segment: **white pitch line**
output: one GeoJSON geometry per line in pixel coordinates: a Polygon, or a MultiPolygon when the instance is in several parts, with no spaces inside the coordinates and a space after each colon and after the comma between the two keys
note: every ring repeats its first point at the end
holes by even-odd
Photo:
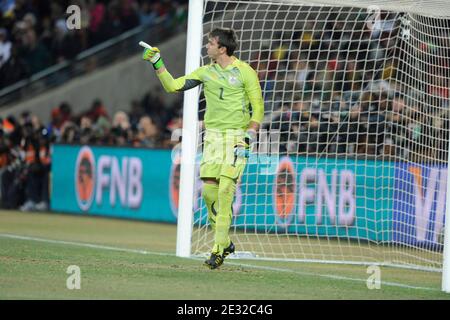
{"type": "MultiPolygon", "coordinates": [[[[332,275],[324,274],[320,274],[316,273],[299,271],[288,269],[279,268],[267,266],[260,266],[254,265],[240,264],[229,262],[227,264],[232,265],[250,267],[257,269],[261,269],[274,271],[281,272],[289,272],[294,273],[299,275],[310,276],[315,276],[319,277],[332,279],[337,280],[342,280],[360,282],[366,283],[367,281],[366,279],[354,278],[349,277],[332,275]]],[[[412,286],[393,282],[381,281],[380,280],[380,284],[389,286],[420,290],[439,291],[438,289],[426,287],[412,286]]]]}
{"type": "MultiPolygon", "coordinates": [[[[132,249],[108,246],[88,243],[40,238],[34,237],[0,233],[0,237],[14,239],[32,241],[56,244],[70,245],[89,248],[132,253],[148,255],[171,256],[176,256],[172,253],[154,252],[144,250],[132,249]]],[[[325,278],[344,281],[349,281],[366,283],[366,279],[355,278],[333,275],[299,271],[288,269],[266,266],[262,266],[232,262],[228,260],[227,265],[230,265],[270,271],[285,272],[299,275],[325,278]]],[[[393,282],[381,281],[381,286],[385,285],[387,286],[398,287],[406,289],[410,289],[432,291],[441,291],[438,289],[426,287],[414,286],[393,282]]],[[[188,259],[201,260],[201,258],[194,257],[188,259]]]]}
{"type": "Polygon", "coordinates": [[[100,249],[114,251],[120,251],[124,252],[141,254],[148,255],[173,256],[175,255],[171,253],[157,252],[152,252],[144,250],[115,247],[89,243],[68,241],[47,239],[34,237],[24,236],[12,234],[6,234],[0,233],[0,237],[15,239],[24,240],[57,244],[71,245],[96,249],[100,249]]]}

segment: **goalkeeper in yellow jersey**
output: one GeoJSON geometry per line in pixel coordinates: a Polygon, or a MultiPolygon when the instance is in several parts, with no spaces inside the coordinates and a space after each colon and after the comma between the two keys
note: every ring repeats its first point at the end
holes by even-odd
{"type": "Polygon", "coordinates": [[[252,143],[256,138],[256,133],[263,118],[264,109],[262,95],[257,74],[248,64],[236,58],[233,54],[237,46],[236,34],[233,30],[216,28],[208,34],[207,54],[212,60],[210,64],[201,67],[188,75],[174,79],[165,67],[157,48],[145,49],[143,59],[151,62],[166,92],[179,92],[190,89],[203,84],[206,101],[204,149],[200,167],[200,176],[203,182],[202,195],[208,209],[208,219],[215,233],[215,241],[210,258],[204,264],[213,270],[223,264],[224,258],[235,251],[235,247],[229,237],[229,230],[232,219],[232,204],[237,184],[243,172],[249,155],[252,143]]]}

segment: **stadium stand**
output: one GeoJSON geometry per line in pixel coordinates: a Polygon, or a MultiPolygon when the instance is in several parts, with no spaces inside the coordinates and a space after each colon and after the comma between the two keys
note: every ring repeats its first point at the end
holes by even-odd
{"type": "Polygon", "coordinates": [[[9,0],[0,2],[0,89],[19,81],[60,62],[72,60],[81,52],[134,28],[140,25],[150,27],[158,21],[163,21],[169,29],[175,24],[183,24],[187,17],[187,1],[174,1],[118,0],[108,1],[102,0],[52,1],[9,0]],[[78,5],[82,8],[81,17],[81,28],[70,33],[66,24],[67,13],[66,8],[70,5],[78,5]]]}

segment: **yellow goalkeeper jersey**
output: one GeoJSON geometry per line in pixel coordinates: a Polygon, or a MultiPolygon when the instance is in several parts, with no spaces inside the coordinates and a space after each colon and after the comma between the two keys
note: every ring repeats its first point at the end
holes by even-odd
{"type": "Polygon", "coordinates": [[[213,129],[223,131],[230,129],[247,129],[250,121],[261,123],[264,113],[264,107],[261,89],[257,74],[254,69],[244,62],[234,57],[233,62],[224,69],[219,64],[215,63],[200,67],[190,74],[174,79],[167,70],[160,74],[158,76],[164,88],[168,92],[176,92],[188,90],[197,86],[203,83],[206,102],[206,111],[204,121],[206,129],[213,129]]]}

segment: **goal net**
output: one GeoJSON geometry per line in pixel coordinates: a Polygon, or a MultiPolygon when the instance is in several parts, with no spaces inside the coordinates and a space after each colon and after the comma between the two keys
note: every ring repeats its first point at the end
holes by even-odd
{"type": "MultiPolygon", "coordinates": [[[[449,127],[450,7],[446,2],[432,1],[289,1],[209,1],[204,1],[203,46],[207,44],[207,35],[215,26],[235,29],[240,41],[236,56],[257,70],[265,101],[265,116],[258,139],[236,192],[230,236],[241,256],[268,259],[392,265],[441,271],[446,194],[449,127]]],[[[201,184],[197,174],[191,246],[192,255],[205,255],[212,249],[214,234],[207,220],[207,211],[200,192],[201,184]]],[[[199,114],[200,125],[205,109],[205,103],[201,96],[199,114]]],[[[202,49],[202,64],[210,63],[206,50],[202,49]]],[[[202,152],[202,126],[197,149],[202,152]]]]}

